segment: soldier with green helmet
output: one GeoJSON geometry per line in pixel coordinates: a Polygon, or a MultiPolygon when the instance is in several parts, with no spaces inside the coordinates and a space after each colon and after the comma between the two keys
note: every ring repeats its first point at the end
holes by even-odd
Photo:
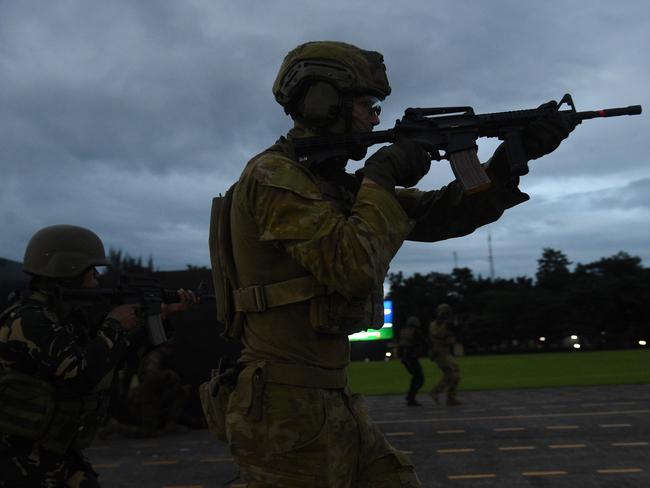
{"type": "MultiPolygon", "coordinates": [[[[380,149],[366,160],[363,168],[353,175],[344,170],[349,159],[359,160],[366,156],[366,148],[351,146],[346,157],[338,155],[314,162],[297,158],[291,144],[297,139],[316,135],[366,133],[379,124],[380,104],[391,92],[382,55],[346,43],[325,41],[304,43],[287,54],[272,89],[276,99],[293,120],[293,128],[275,144],[249,161],[234,188],[213,203],[210,246],[218,305],[230,336],[240,337],[243,346],[238,381],[227,403],[224,435],[249,487],[421,487],[409,458],[389,444],[369,416],[361,397],[350,392],[345,371],[350,359],[349,334],[381,325],[383,318],[383,282],[391,260],[406,239],[431,242],[469,234],[478,227],[497,220],[505,210],[529,199],[509,176],[501,152],[485,165],[493,186],[480,194],[466,195],[455,182],[434,192],[411,189],[429,170],[431,156],[416,142],[406,139],[380,149]]],[[[546,142],[545,151],[550,153],[570,131],[563,120],[547,120],[530,132],[546,142]]],[[[210,417],[219,420],[218,411],[210,417]]]]}
{"type": "MultiPolygon", "coordinates": [[[[98,286],[96,266],[108,266],[102,242],[95,233],[86,228],[69,225],[54,225],[38,230],[30,240],[25,251],[23,270],[31,276],[28,291],[0,315],[0,484],[3,488],[18,487],[98,487],[97,476],[81,451],[90,444],[105,414],[114,371],[128,346],[127,332],[137,326],[137,305],[120,305],[112,309],[92,334],[87,310],[61,300],[56,294],[58,287],[93,288],[98,286]]],[[[184,309],[193,298],[183,291],[182,303],[173,305],[163,313],[184,309]]]]}
{"type": "Polygon", "coordinates": [[[456,341],[455,334],[456,323],[451,306],[446,303],[440,303],[437,308],[436,319],[429,324],[430,357],[436,363],[442,373],[442,377],[438,383],[433,387],[430,393],[435,403],[439,404],[438,394],[445,393],[447,398],[445,403],[449,406],[454,406],[461,405],[456,396],[458,385],[460,381],[460,370],[457,363],[451,353],[451,348],[456,341]]]}

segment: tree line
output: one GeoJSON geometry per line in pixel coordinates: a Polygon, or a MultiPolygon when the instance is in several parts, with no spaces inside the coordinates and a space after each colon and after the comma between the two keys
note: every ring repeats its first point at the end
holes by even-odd
{"type": "Polygon", "coordinates": [[[397,332],[409,315],[417,316],[425,326],[434,318],[437,305],[444,302],[451,303],[459,318],[457,335],[468,352],[485,352],[556,349],[569,347],[594,348],[613,348],[638,346],[640,340],[650,340],[650,268],[643,267],[641,258],[621,252],[588,264],[578,264],[571,270],[571,262],[562,251],[545,247],[539,260],[535,279],[524,276],[508,279],[475,277],[469,268],[457,268],[448,274],[441,273],[415,274],[406,278],[401,272],[389,274],[390,297],[393,301],[394,319],[397,332]]]}

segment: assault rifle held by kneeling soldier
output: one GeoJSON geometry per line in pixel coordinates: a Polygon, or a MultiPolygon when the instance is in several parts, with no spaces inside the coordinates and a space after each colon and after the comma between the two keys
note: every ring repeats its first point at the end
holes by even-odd
{"type": "Polygon", "coordinates": [[[95,302],[104,303],[112,305],[127,304],[135,304],[139,305],[140,316],[143,320],[150,346],[157,346],[167,341],[167,337],[163,324],[163,319],[165,315],[163,304],[167,305],[184,302],[197,303],[202,298],[214,298],[214,295],[206,295],[202,293],[202,284],[200,284],[196,291],[166,289],[161,287],[158,280],[150,277],[125,275],[121,277],[118,286],[111,288],[72,288],[58,287],[54,289],[54,294],[59,300],[67,303],[84,302],[82,303],[95,302]]]}
{"type": "Polygon", "coordinates": [[[310,166],[317,165],[322,161],[339,156],[346,157],[350,148],[365,147],[381,143],[392,143],[405,138],[416,140],[426,149],[434,160],[449,159],[455,176],[466,194],[476,193],[488,188],[491,182],[477,156],[477,139],[481,137],[496,137],[504,141],[511,175],[515,177],[527,174],[529,170],[527,165],[529,152],[522,142],[521,133],[527,125],[550,112],[557,111],[565,104],[571,108],[561,113],[571,114],[577,124],[586,119],[642,114],[641,105],[581,112],[577,112],[571,94],[565,94],[559,104],[551,102],[542,105],[538,108],[476,115],[473,108],[469,106],[425,108],[408,108],[392,129],[374,132],[310,137],[293,140],[294,149],[300,161],[310,166]]]}

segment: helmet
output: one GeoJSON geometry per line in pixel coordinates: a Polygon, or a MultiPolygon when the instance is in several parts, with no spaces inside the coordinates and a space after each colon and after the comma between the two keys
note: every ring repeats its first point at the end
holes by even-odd
{"type": "Polygon", "coordinates": [[[101,240],[94,232],[82,227],[70,225],[53,225],[41,229],[34,234],[27,245],[23,261],[23,270],[27,273],[35,275],[53,278],[71,278],[79,276],[89,267],[94,266],[109,265],[105,255],[104,247],[101,240]]]}
{"type": "Polygon", "coordinates": [[[442,303],[437,306],[437,307],[436,311],[438,316],[442,316],[450,314],[452,310],[450,305],[446,303],[442,303]]]}
{"type": "Polygon", "coordinates": [[[340,119],[344,108],[344,98],[356,95],[369,95],[384,100],[391,92],[382,55],[375,51],[367,51],[346,43],[330,41],[319,41],[301,44],[287,54],[281,66],[273,86],[273,93],[277,102],[284,107],[286,113],[291,115],[308,127],[327,127],[340,119]]]}
{"type": "Polygon", "coordinates": [[[406,323],[406,327],[420,327],[420,321],[418,317],[414,316],[409,316],[407,319],[406,323]]]}

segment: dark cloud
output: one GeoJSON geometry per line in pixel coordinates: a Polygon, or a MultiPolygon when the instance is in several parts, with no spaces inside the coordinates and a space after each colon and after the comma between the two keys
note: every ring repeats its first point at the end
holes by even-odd
{"type": "MultiPolygon", "coordinates": [[[[580,110],[648,102],[646,82],[650,77],[648,17],[650,6],[641,0],[625,2],[624,7],[601,0],[566,2],[559,0],[530,4],[513,0],[477,1],[409,2],[399,8],[387,0],[295,4],[279,0],[266,1],[262,10],[256,2],[156,1],[117,0],[110,2],[67,0],[44,2],[0,2],[0,168],[2,176],[0,256],[20,260],[26,239],[41,226],[64,222],[90,226],[110,245],[136,255],[150,256],[163,270],[208,263],[207,224],[211,198],[234,182],[245,162],[287,130],[290,121],[272,98],[271,85],[284,55],[298,43],[316,39],[342,40],[384,53],[394,92],[384,105],[382,128],[388,128],[407,106],[472,105],[480,113],[533,107],[571,91],[580,110]]],[[[572,260],[585,262],[623,250],[643,256],[647,264],[649,169],[644,145],[650,126],[644,116],[584,122],[556,153],[531,164],[531,174],[521,183],[533,200],[506,213],[501,220],[467,237],[434,244],[408,244],[398,255],[391,269],[409,272],[452,269],[454,251],[459,264],[487,276],[487,234],[491,232],[497,274],[511,276],[533,273],[543,246],[564,249],[572,260]]],[[[453,178],[446,163],[439,163],[422,182],[422,188],[436,188],[453,178]]],[[[485,160],[496,147],[497,141],[480,141],[480,154],[485,160]]]]}

